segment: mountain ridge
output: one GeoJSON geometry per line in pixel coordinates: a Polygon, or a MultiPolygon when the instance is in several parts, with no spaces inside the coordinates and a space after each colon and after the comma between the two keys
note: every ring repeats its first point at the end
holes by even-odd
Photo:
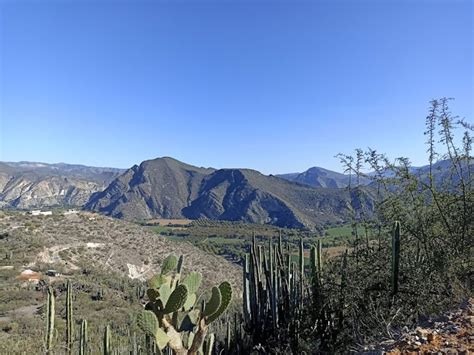
{"type": "MultiPolygon", "coordinates": [[[[311,186],[317,187],[338,188],[343,188],[348,186],[351,178],[349,175],[344,174],[323,168],[322,167],[314,166],[300,173],[294,173],[282,174],[274,175],[287,180],[297,182],[311,186]]],[[[367,185],[370,181],[366,178],[362,178],[361,183],[363,185],[367,185]]]]}
{"type": "Polygon", "coordinates": [[[314,228],[317,224],[345,220],[349,218],[353,198],[342,189],[334,188],[317,188],[286,180],[276,176],[267,176],[255,170],[228,168],[224,169],[200,168],[165,157],[146,161],[134,166],[113,181],[104,191],[93,194],[83,209],[100,212],[113,217],[128,219],[173,218],[188,218],[195,219],[202,218],[272,224],[284,227],[305,227],[314,228]]]}
{"type": "Polygon", "coordinates": [[[112,168],[90,167],[82,165],[61,163],[55,164],[32,162],[0,162],[0,207],[25,209],[58,206],[82,206],[90,197],[92,193],[102,190],[116,177],[121,173],[123,169],[112,168]]]}

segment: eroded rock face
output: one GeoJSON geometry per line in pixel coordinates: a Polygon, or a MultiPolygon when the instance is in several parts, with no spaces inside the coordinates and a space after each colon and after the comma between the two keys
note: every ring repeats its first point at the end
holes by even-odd
{"type": "Polygon", "coordinates": [[[104,187],[97,183],[75,179],[69,179],[54,177],[44,178],[37,180],[32,180],[22,177],[13,177],[4,187],[1,196],[1,203],[6,206],[24,209],[49,206],[66,205],[72,205],[79,206],[84,204],[89,198],[91,194],[102,189],[104,187]]]}
{"type": "Polygon", "coordinates": [[[63,164],[17,163],[0,163],[0,207],[7,207],[24,209],[57,206],[81,206],[86,203],[93,193],[103,190],[121,171],[117,169],[83,167],[63,164]]]}

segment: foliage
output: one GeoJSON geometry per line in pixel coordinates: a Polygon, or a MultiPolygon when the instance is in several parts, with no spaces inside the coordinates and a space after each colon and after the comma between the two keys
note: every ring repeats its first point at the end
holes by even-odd
{"type": "Polygon", "coordinates": [[[393,164],[384,156],[371,149],[367,152],[357,149],[355,156],[339,155],[352,177],[348,192],[356,197],[360,192],[361,178],[373,180],[369,187],[377,191],[377,215],[366,213],[359,204],[353,204],[352,245],[342,256],[324,259],[324,269],[318,266],[318,247],[310,251],[310,270],[291,262],[291,249],[284,258],[279,248],[270,246],[268,254],[261,245],[252,247],[244,276],[245,290],[243,313],[246,320],[246,334],[251,340],[246,346],[247,351],[258,349],[272,353],[337,353],[357,349],[360,344],[374,344],[384,339],[396,338],[403,326],[411,326],[422,316],[438,314],[472,296],[473,256],[472,249],[474,233],[472,175],[473,165],[471,156],[472,126],[449,114],[448,99],[434,100],[427,121],[427,129],[429,162],[427,169],[413,169],[407,158],[397,158],[393,164]],[[461,148],[455,144],[454,132],[456,127],[465,129],[461,148]],[[364,164],[374,173],[365,175],[364,164]],[[439,146],[444,147],[444,154],[434,149],[439,146]],[[436,162],[436,156],[445,159],[436,162]]]}
{"type": "MultiPolygon", "coordinates": [[[[232,300],[232,289],[228,281],[224,281],[217,287],[212,287],[212,294],[208,302],[200,306],[198,302],[197,292],[201,284],[202,274],[195,272],[190,273],[181,282],[181,276],[183,256],[178,259],[173,255],[169,255],[163,262],[160,274],[156,275],[150,280],[147,295],[149,299],[143,311],[138,316],[138,325],[146,334],[152,338],[160,350],[168,346],[175,354],[196,354],[203,349],[204,343],[208,333],[209,325],[225,312],[232,300]]],[[[211,335],[207,342],[207,350],[212,353],[213,336],[211,335]]]]}

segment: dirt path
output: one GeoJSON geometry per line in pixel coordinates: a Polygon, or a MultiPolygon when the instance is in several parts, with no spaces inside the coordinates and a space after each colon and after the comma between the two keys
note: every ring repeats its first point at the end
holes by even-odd
{"type": "MultiPolygon", "coordinates": [[[[83,247],[88,248],[98,248],[105,247],[105,243],[101,243],[87,242],[88,243],[81,242],[72,243],[61,245],[57,245],[52,247],[46,248],[38,254],[35,262],[45,263],[49,264],[60,263],[66,262],[60,257],[59,253],[66,250],[83,247]]],[[[73,269],[77,269],[79,268],[68,260],[68,266],[73,269]]]]}

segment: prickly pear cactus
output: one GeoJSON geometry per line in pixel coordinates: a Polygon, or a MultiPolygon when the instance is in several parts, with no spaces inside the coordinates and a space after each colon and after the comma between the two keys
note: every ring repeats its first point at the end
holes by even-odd
{"type": "MultiPolygon", "coordinates": [[[[178,258],[171,254],[162,262],[161,273],[151,278],[148,284],[149,288],[146,293],[149,300],[142,312],[137,316],[137,324],[144,332],[154,339],[160,350],[168,346],[177,354],[196,354],[202,348],[206,338],[209,324],[217,319],[225,312],[232,300],[232,289],[229,282],[223,282],[217,287],[212,287],[211,296],[203,308],[196,306],[196,301],[203,298],[197,296],[203,276],[197,272],[191,272],[181,280],[183,257],[178,258]]],[[[208,344],[213,344],[213,340],[209,340],[208,344]]]]}

